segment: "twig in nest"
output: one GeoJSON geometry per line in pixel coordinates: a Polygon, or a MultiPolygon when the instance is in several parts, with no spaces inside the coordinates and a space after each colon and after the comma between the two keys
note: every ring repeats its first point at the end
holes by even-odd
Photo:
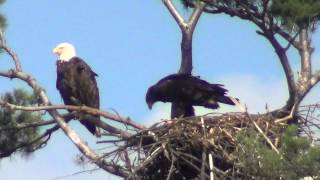
{"type": "Polygon", "coordinates": [[[173,173],[175,169],[174,164],[176,160],[176,159],[172,152],[171,153],[172,161],[171,162],[171,166],[169,170],[168,177],[167,175],[167,180],[170,180],[173,173]]]}
{"type": "Polygon", "coordinates": [[[129,179],[133,176],[140,170],[143,168],[147,167],[145,166],[147,165],[153,161],[163,150],[163,149],[164,148],[160,147],[158,148],[153,152],[152,152],[150,156],[145,159],[141,164],[140,162],[140,165],[133,170],[131,175],[130,175],[128,179],[129,179]]]}
{"type": "MultiPolygon", "coordinates": [[[[201,169],[194,164],[190,161],[182,156],[179,156],[179,153],[178,153],[174,151],[171,151],[178,156],[186,163],[191,167],[198,171],[199,172],[201,172],[201,169]]],[[[204,174],[206,178],[208,178],[210,177],[206,174],[204,174]]]]}
{"type": "Polygon", "coordinates": [[[206,152],[205,147],[202,153],[202,158],[201,173],[200,178],[201,180],[205,180],[205,168],[206,156],[206,152]]]}
{"type": "Polygon", "coordinates": [[[293,118],[293,116],[296,110],[296,103],[292,108],[292,109],[289,115],[282,118],[277,119],[273,122],[277,123],[281,123],[286,122],[293,118]]]}
{"type": "MultiPolygon", "coordinates": [[[[201,168],[200,179],[203,180],[205,179],[205,170],[206,154],[206,147],[203,147],[202,158],[202,163],[201,168]]],[[[204,137],[207,138],[206,129],[204,122],[203,116],[202,118],[201,116],[201,120],[203,131],[204,137]]]]}
{"type": "Polygon", "coordinates": [[[209,153],[209,160],[210,174],[210,180],[214,180],[213,164],[213,160],[212,155],[213,154],[209,153]]]}
{"type": "Polygon", "coordinates": [[[256,123],[257,122],[253,121],[250,117],[251,122],[253,123],[255,127],[258,131],[265,139],[267,142],[276,153],[279,154],[279,150],[275,147],[269,138],[265,135],[261,129],[256,123]]]}

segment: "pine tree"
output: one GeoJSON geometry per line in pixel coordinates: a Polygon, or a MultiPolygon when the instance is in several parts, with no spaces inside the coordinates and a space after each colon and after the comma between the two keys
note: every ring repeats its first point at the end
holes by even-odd
{"type": "Polygon", "coordinates": [[[238,138],[238,146],[239,148],[236,155],[241,158],[239,163],[242,167],[243,173],[247,178],[252,177],[272,179],[296,179],[309,176],[312,177],[319,177],[320,173],[320,146],[317,144],[311,144],[307,138],[298,136],[298,127],[293,125],[287,128],[282,137],[279,150],[280,154],[277,153],[268,147],[263,138],[257,133],[253,131],[248,131],[239,135],[238,138]]]}
{"type": "MultiPolygon", "coordinates": [[[[13,110],[8,108],[1,108],[0,111],[0,158],[9,156],[15,152],[22,152],[23,154],[27,154],[37,149],[39,144],[41,144],[42,140],[36,140],[39,136],[39,128],[35,127],[23,128],[21,127],[33,123],[41,122],[42,118],[41,114],[37,112],[30,112],[13,110]]],[[[38,100],[37,96],[26,91],[21,89],[17,89],[12,92],[8,92],[1,96],[1,101],[24,106],[29,106],[36,105],[38,100]]]]}
{"type": "Polygon", "coordinates": [[[293,28],[296,26],[300,29],[310,27],[314,27],[315,23],[320,20],[320,1],[316,0],[278,0],[272,2],[271,9],[272,14],[278,18],[283,24],[284,25],[293,28]]]}

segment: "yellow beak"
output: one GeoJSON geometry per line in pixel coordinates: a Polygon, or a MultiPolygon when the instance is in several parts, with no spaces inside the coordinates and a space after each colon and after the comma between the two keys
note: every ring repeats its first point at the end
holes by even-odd
{"type": "Polygon", "coordinates": [[[52,51],[54,55],[55,54],[58,55],[59,53],[59,48],[55,47],[52,51]]]}

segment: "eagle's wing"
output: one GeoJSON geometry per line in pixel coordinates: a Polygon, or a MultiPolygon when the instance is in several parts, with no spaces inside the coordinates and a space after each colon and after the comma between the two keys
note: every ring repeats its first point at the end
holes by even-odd
{"type": "Polygon", "coordinates": [[[80,102],[85,105],[88,106],[95,108],[99,108],[100,103],[99,100],[99,91],[97,85],[96,79],[94,78],[98,75],[82,60],[83,59],[77,58],[75,62],[76,70],[76,79],[77,95],[79,99],[80,102]]]}
{"type": "Polygon", "coordinates": [[[59,62],[57,62],[57,75],[56,88],[58,89],[65,104],[70,105],[77,105],[77,103],[75,100],[77,97],[76,93],[77,91],[76,82],[72,75],[72,71],[70,71],[70,67],[65,65],[59,64],[59,62]]]}

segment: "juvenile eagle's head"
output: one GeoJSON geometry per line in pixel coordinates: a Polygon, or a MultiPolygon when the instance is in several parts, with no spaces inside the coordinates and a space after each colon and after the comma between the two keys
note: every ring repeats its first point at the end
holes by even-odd
{"type": "Polygon", "coordinates": [[[152,87],[149,88],[146,95],[146,101],[149,109],[152,109],[153,104],[157,101],[158,98],[156,97],[157,93],[156,89],[152,86],[152,87]]]}
{"type": "Polygon", "coordinates": [[[76,51],[73,45],[69,43],[64,42],[59,44],[53,49],[53,53],[57,55],[60,61],[68,61],[72,58],[76,56],[76,51]]]}

